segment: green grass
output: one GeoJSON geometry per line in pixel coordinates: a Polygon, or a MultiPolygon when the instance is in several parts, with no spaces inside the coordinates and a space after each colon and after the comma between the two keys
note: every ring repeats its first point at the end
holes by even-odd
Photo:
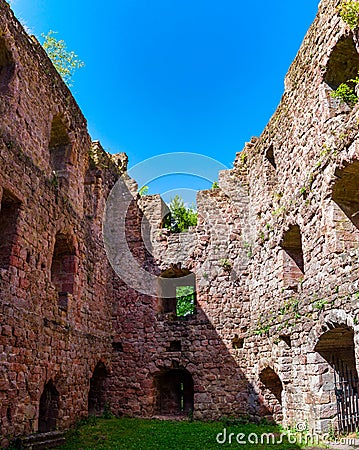
{"type": "Polygon", "coordinates": [[[286,450],[300,449],[299,445],[289,444],[287,440],[281,444],[251,444],[241,445],[236,442],[235,436],[239,433],[244,433],[247,438],[251,433],[255,433],[259,436],[263,433],[274,433],[279,438],[281,431],[279,427],[274,425],[256,425],[252,424],[238,425],[232,425],[225,422],[209,422],[167,421],[124,418],[114,418],[110,419],[91,419],[68,433],[66,444],[58,449],[65,450],[88,450],[92,449],[101,450],[129,450],[133,449],[140,450],[153,450],[157,449],[170,450],[181,450],[194,449],[201,450],[237,448],[249,450],[265,450],[269,449],[286,450]],[[227,431],[227,444],[219,444],[216,440],[217,433],[222,433],[225,427],[227,431]],[[228,443],[228,433],[235,433],[232,444],[228,443]]]}

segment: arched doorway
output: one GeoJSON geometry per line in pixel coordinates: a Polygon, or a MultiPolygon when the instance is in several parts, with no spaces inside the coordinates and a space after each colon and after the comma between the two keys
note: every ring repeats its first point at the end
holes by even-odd
{"type": "Polygon", "coordinates": [[[52,431],[56,429],[58,415],[59,409],[59,394],[51,379],[45,386],[42,394],[40,398],[39,413],[38,427],[38,431],[41,433],[52,431]]]}
{"type": "Polygon", "coordinates": [[[319,419],[325,421],[329,417],[336,418],[336,422],[332,425],[342,433],[355,432],[359,425],[359,412],[358,379],[354,348],[354,332],[352,328],[344,325],[338,325],[321,335],[315,347],[315,351],[320,355],[321,361],[318,365],[318,372],[322,373],[320,391],[324,392],[323,398],[319,397],[318,411],[319,419]]]}
{"type": "Polygon", "coordinates": [[[186,415],[194,411],[194,386],[191,374],[186,369],[172,369],[160,373],[154,377],[156,396],[155,413],[161,415],[186,415]]]}
{"type": "Polygon", "coordinates": [[[99,362],[96,366],[90,381],[90,388],[88,396],[88,415],[101,415],[104,411],[106,403],[105,390],[105,384],[107,377],[107,370],[103,362],[99,362]]]}

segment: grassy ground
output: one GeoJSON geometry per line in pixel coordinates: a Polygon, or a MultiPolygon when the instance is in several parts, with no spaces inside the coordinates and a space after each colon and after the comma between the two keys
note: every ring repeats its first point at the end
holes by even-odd
{"type": "MultiPolygon", "coordinates": [[[[282,431],[276,425],[256,425],[252,424],[234,425],[223,422],[209,422],[168,421],[120,418],[122,419],[112,418],[110,419],[92,419],[68,433],[66,445],[62,446],[60,450],[88,450],[92,449],[101,450],[153,450],[157,449],[170,450],[203,450],[237,448],[248,450],[265,450],[269,449],[284,450],[291,450],[300,449],[298,445],[289,443],[285,440],[282,444],[268,444],[265,438],[262,445],[259,436],[263,433],[274,433],[278,440],[282,431]],[[258,435],[259,444],[248,443],[248,438],[251,433],[258,435]],[[244,436],[238,438],[247,442],[245,445],[236,443],[236,435],[243,432],[244,436]],[[229,444],[229,433],[234,433],[231,444],[229,444]],[[225,440],[225,443],[217,443],[216,438],[219,433],[220,442],[225,440]],[[225,439],[223,433],[225,427],[227,431],[227,438],[225,439]]],[[[249,439],[255,439],[254,435],[249,439]]]]}

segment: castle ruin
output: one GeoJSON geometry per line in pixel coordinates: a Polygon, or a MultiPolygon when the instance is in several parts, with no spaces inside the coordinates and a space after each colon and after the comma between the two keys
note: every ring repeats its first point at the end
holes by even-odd
{"type": "Polygon", "coordinates": [[[12,438],[70,428],[78,419],[110,409],[114,414],[141,417],[169,417],[193,414],[195,419],[247,416],[256,421],[263,417],[289,425],[306,421],[315,432],[325,432],[330,428],[356,428],[359,336],[359,105],[350,106],[329,94],[342,83],[357,75],[359,68],[359,37],[337,15],[338,0],[321,0],[317,16],[286,76],[284,93],[277,110],[259,138],[253,138],[235,158],[234,168],[219,173],[219,188],[197,193],[198,225],[185,233],[173,233],[162,227],[166,208],[159,195],[139,197],[136,185],[126,175],[126,155],[108,155],[98,142],[91,142],[83,114],[37,40],[27,35],[4,0],[0,0],[0,444],[5,447],[12,438]],[[122,252],[111,266],[103,235],[103,218],[109,213],[105,203],[120,180],[124,180],[129,200],[124,216],[125,241],[114,243],[118,251],[125,243],[137,265],[158,281],[157,295],[141,292],[117,275],[123,264],[122,252]],[[196,290],[195,313],[182,317],[176,315],[176,287],[186,285],[196,290]],[[344,401],[354,399],[350,412],[344,401]]]}

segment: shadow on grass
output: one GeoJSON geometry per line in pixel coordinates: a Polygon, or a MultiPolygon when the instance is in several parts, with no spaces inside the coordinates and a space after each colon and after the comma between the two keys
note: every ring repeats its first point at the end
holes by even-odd
{"type": "Polygon", "coordinates": [[[58,449],[65,450],[74,449],[78,450],[103,449],[113,450],[118,449],[129,450],[133,449],[140,450],[161,449],[165,450],[180,449],[195,449],[199,450],[235,448],[258,450],[276,449],[288,450],[301,449],[299,445],[289,443],[286,437],[281,438],[282,434],[280,427],[272,425],[236,424],[236,421],[208,422],[168,421],[124,418],[113,418],[111,419],[92,419],[70,431],[67,436],[67,443],[58,449]],[[237,443],[237,436],[243,443],[237,443]]]}

